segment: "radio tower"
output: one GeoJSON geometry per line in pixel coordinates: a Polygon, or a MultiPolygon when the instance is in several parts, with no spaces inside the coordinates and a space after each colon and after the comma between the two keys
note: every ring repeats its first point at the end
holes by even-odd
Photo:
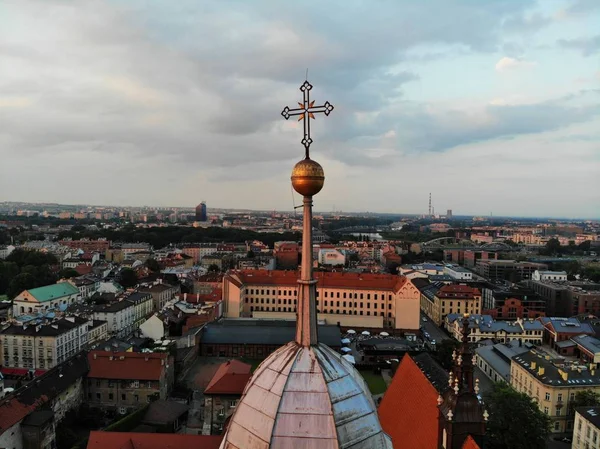
{"type": "Polygon", "coordinates": [[[431,193],[429,193],[429,203],[428,216],[431,217],[432,215],[432,208],[431,197],[431,193]]]}

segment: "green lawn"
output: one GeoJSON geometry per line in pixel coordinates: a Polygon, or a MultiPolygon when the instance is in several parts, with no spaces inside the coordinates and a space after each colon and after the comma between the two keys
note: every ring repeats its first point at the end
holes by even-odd
{"type": "Polygon", "coordinates": [[[387,387],[385,382],[383,378],[380,374],[374,374],[372,370],[365,370],[360,372],[369,387],[371,394],[381,394],[385,392],[387,387]]]}

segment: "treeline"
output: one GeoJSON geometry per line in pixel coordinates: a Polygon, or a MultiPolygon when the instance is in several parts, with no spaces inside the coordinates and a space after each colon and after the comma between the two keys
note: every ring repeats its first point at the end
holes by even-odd
{"type": "Polygon", "coordinates": [[[113,242],[133,243],[138,242],[146,242],[158,249],[171,244],[202,243],[237,243],[249,240],[260,240],[272,248],[275,242],[284,240],[297,241],[301,239],[301,234],[296,232],[274,233],[259,233],[252,231],[239,229],[218,227],[200,228],[179,227],[175,226],[147,228],[137,228],[132,225],[127,225],[119,229],[111,229],[93,230],[85,229],[81,226],[59,233],[58,239],[71,238],[75,240],[83,238],[95,239],[100,238],[105,238],[113,242]]]}
{"type": "Polygon", "coordinates": [[[0,262],[0,295],[6,295],[11,299],[16,296],[24,290],[56,283],[58,279],[56,272],[58,261],[53,254],[36,251],[31,251],[20,249],[15,249],[6,259],[0,262]]]}

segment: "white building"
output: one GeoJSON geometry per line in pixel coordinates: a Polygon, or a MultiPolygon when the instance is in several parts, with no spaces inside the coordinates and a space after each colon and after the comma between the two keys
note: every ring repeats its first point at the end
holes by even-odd
{"type": "MultiPolygon", "coordinates": [[[[513,340],[541,345],[543,338],[544,327],[540,321],[536,320],[522,320],[520,318],[513,322],[505,321],[496,321],[489,315],[471,315],[469,318],[469,342],[478,342],[481,340],[490,339],[500,342],[506,343],[513,340]]],[[[462,321],[463,315],[456,313],[446,315],[445,322],[445,326],[454,338],[460,342],[462,339],[463,330],[462,321]]]]}
{"type": "Polygon", "coordinates": [[[346,256],[342,251],[335,249],[328,248],[324,248],[319,250],[318,255],[318,263],[321,265],[330,265],[334,266],[341,265],[345,265],[346,260],[346,256]]]}
{"type": "Polygon", "coordinates": [[[9,246],[0,246],[0,259],[5,259],[15,250],[15,246],[11,245],[7,245],[9,246]]]}
{"type": "Polygon", "coordinates": [[[23,291],[13,301],[13,318],[25,314],[34,314],[43,313],[64,306],[64,308],[69,305],[81,300],[81,295],[79,289],[68,282],[63,282],[55,284],[23,291]]]}
{"type": "Polygon", "coordinates": [[[545,271],[535,270],[532,275],[532,280],[537,281],[567,281],[567,273],[564,271],[545,271]]]}
{"type": "Polygon", "coordinates": [[[90,279],[89,277],[82,276],[80,277],[72,278],[67,281],[76,287],[77,287],[80,293],[81,299],[86,299],[93,295],[98,289],[100,285],[100,282],[94,279],[90,279]]]}
{"type": "Polygon", "coordinates": [[[584,406],[575,408],[575,415],[572,449],[596,449],[600,448],[600,407],[584,406]]]}
{"type": "Polygon", "coordinates": [[[446,265],[443,269],[443,273],[448,275],[457,280],[473,280],[473,273],[467,269],[464,268],[457,265],[446,265]]]}
{"type": "Polygon", "coordinates": [[[481,346],[475,349],[476,364],[487,377],[493,382],[498,382],[503,381],[510,384],[510,370],[512,357],[518,355],[528,352],[533,346],[529,343],[523,343],[513,340],[506,343],[501,343],[481,346]]]}
{"type": "Polygon", "coordinates": [[[139,293],[134,293],[129,296],[109,304],[94,307],[93,318],[97,320],[107,321],[107,325],[108,335],[111,337],[115,336],[121,338],[125,337],[129,335],[139,328],[146,318],[153,311],[153,302],[151,294],[139,293]]]}
{"type": "Polygon", "coordinates": [[[165,336],[164,322],[155,314],[147,320],[141,324],[140,329],[142,336],[149,338],[155,341],[160,340],[165,336]]]}
{"type": "Polygon", "coordinates": [[[13,324],[0,332],[0,352],[3,358],[3,367],[34,369],[49,369],[61,363],[86,347],[88,340],[88,327],[93,324],[87,319],[71,316],[45,324],[13,324]]]}

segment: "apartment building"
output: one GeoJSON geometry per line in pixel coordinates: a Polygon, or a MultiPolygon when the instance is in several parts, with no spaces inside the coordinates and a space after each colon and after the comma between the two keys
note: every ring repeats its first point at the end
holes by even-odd
{"type": "Polygon", "coordinates": [[[153,311],[153,299],[150,293],[135,292],[108,304],[98,305],[93,308],[92,316],[96,320],[107,321],[108,336],[122,338],[129,335],[137,329],[153,311]]]}
{"type": "MultiPolygon", "coordinates": [[[[317,283],[317,305],[318,318],[328,323],[347,327],[379,329],[383,328],[413,330],[419,329],[419,301],[420,293],[410,280],[401,276],[382,274],[337,272],[316,272],[315,276],[317,283]]],[[[230,272],[223,278],[223,299],[225,303],[225,316],[229,318],[248,317],[286,319],[295,319],[297,298],[298,273],[294,271],[239,270],[230,272]]]]}
{"type": "Polygon", "coordinates": [[[465,285],[459,284],[450,284],[446,285],[438,282],[422,286],[420,289],[420,309],[435,322],[439,326],[443,324],[446,316],[455,313],[460,314],[467,313],[473,315],[479,315],[481,312],[481,294],[479,289],[465,285]]]}
{"type": "Polygon", "coordinates": [[[62,319],[57,319],[44,324],[11,324],[0,332],[0,352],[3,358],[2,366],[6,367],[40,370],[50,369],[67,359],[86,347],[88,340],[88,328],[93,324],[88,320],[83,318],[70,316],[62,319]]]}
{"type": "Polygon", "coordinates": [[[545,264],[529,262],[519,262],[512,260],[478,260],[475,266],[475,271],[480,275],[489,280],[495,281],[502,280],[508,280],[512,282],[518,282],[522,280],[528,280],[532,278],[533,273],[537,270],[547,270],[548,266],[545,264]]]}
{"type": "Polygon", "coordinates": [[[575,408],[575,417],[573,439],[571,449],[600,449],[600,407],[596,406],[587,406],[585,407],[579,407],[575,408]]]}
{"type": "Polygon", "coordinates": [[[174,382],[174,358],[166,353],[143,353],[99,351],[91,351],[88,355],[88,361],[90,369],[87,377],[86,394],[88,404],[92,407],[115,410],[119,413],[124,414],[139,408],[151,402],[153,398],[160,399],[166,399],[174,382]]]}
{"type": "Polygon", "coordinates": [[[180,291],[180,285],[174,286],[160,282],[150,286],[141,287],[137,290],[141,293],[146,293],[152,296],[154,311],[157,312],[163,309],[166,303],[174,298],[180,291]]]}
{"type": "Polygon", "coordinates": [[[526,394],[535,400],[540,410],[549,416],[551,420],[552,431],[557,433],[573,431],[574,425],[573,417],[569,416],[570,404],[574,399],[577,392],[588,390],[600,393],[600,373],[594,365],[590,366],[576,362],[569,362],[562,359],[553,359],[547,354],[538,350],[532,350],[527,353],[514,356],[511,364],[510,383],[518,391],[526,394]]]}
{"type": "MultiPolygon", "coordinates": [[[[504,321],[495,321],[490,315],[469,315],[469,334],[468,341],[473,343],[488,339],[503,343],[507,343],[511,341],[518,341],[540,345],[542,344],[544,333],[544,326],[537,320],[526,320],[518,319],[514,322],[504,321]]],[[[445,319],[445,327],[457,341],[462,341],[463,331],[462,322],[463,314],[448,314],[445,319]]]]}

